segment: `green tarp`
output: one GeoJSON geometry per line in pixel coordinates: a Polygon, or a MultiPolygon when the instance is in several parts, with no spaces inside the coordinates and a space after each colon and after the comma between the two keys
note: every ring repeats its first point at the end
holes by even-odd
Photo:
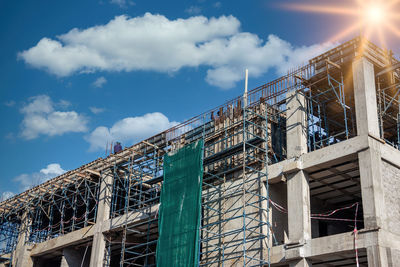
{"type": "Polygon", "coordinates": [[[157,245],[156,258],[157,266],[162,267],[189,267],[198,265],[199,249],[199,234],[201,203],[201,194],[203,170],[202,161],[202,140],[188,145],[176,151],[164,156],[164,180],[161,193],[161,203],[159,213],[159,237],[157,245]]]}

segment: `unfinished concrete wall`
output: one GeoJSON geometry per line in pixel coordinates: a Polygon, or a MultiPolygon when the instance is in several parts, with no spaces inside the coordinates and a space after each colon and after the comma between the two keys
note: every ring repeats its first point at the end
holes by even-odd
{"type": "Polygon", "coordinates": [[[395,267],[399,265],[400,263],[400,250],[391,248],[387,248],[388,264],[391,267],[395,267]]]}
{"type": "Polygon", "coordinates": [[[384,198],[386,207],[391,207],[386,209],[387,213],[387,223],[388,231],[396,234],[400,234],[400,169],[393,165],[382,160],[382,179],[384,194],[384,198]]]}
{"type": "MultiPolygon", "coordinates": [[[[261,194],[263,183],[255,180],[246,184],[246,207],[243,211],[243,189],[242,172],[240,171],[235,173],[231,179],[207,189],[202,192],[203,201],[202,222],[203,231],[201,231],[202,245],[202,263],[214,263],[206,266],[219,266],[223,259],[225,264],[229,266],[243,266],[244,235],[243,226],[244,220],[243,213],[245,210],[246,216],[246,261],[246,265],[254,265],[258,263],[249,258],[260,259],[266,256],[261,248],[266,240],[254,240],[260,232],[259,222],[262,215],[260,209],[267,203],[261,203],[259,196],[261,194]],[[252,218],[258,218],[258,220],[252,220],[252,218]]],[[[251,180],[255,175],[246,177],[251,180]]],[[[266,231],[264,227],[263,231],[266,231]]]]}

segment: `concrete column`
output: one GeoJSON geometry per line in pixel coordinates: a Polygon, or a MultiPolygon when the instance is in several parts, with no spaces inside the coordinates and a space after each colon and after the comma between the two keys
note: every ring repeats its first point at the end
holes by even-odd
{"type": "Polygon", "coordinates": [[[393,267],[398,265],[389,265],[386,248],[377,245],[375,246],[367,247],[367,254],[368,262],[368,266],[380,267],[384,267],[388,266],[389,267],[393,266],[393,267]]]}
{"type": "Polygon", "coordinates": [[[369,144],[369,148],[366,150],[358,153],[360,174],[360,181],[361,185],[365,228],[369,229],[380,228],[387,229],[386,216],[386,209],[383,190],[382,177],[380,143],[370,137],[369,144]]]}
{"type": "Polygon", "coordinates": [[[304,258],[296,262],[294,262],[289,264],[290,267],[311,267],[312,265],[311,261],[310,261],[307,259],[304,258]]]}
{"type": "Polygon", "coordinates": [[[309,182],[308,175],[304,171],[300,170],[293,173],[286,174],[287,180],[287,193],[288,215],[288,227],[289,243],[304,243],[306,239],[311,239],[311,230],[310,207],[310,197],[309,182]]]}
{"type": "Polygon", "coordinates": [[[355,101],[356,117],[357,131],[358,135],[365,135],[370,134],[374,136],[379,137],[379,128],[377,108],[374,67],[372,63],[367,60],[366,58],[362,57],[362,58],[355,60],[352,65],[353,75],[354,95],[355,101]]]}
{"type": "Polygon", "coordinates": [[[101,177],[98,208],[97,211],[97,215],[96,222],[108,220],[110,218],[111,200],[112,196],[113,174],[112,170],[107,170],[101,173],[101,177]]]}
{"type": "Polygon", "coordinates": [[[107,170],[101,173],[101,180],[97,216],[91,254],[90,263],[90,267],[102,266],[103,264],[104,257],[106,245],[105,237],[101,231],[102,227],[102,223],[110,218],[110,213],[112,192],[113,174],[111,170],[107,170]]]}
{"type": "Polygon", "coordinates": [[[287,117],[286,125],[287,135],[287,158],[299,157],[301,155],[307,152],[307,130],[306,126],[307,121],[306,110],[306,98],[301,92],[292,91],[287,93],[287,98],[286,103],[288,111],[286,111],[287,117]]]}
{"type": "Polygon", "coordinates": [[[33,261],[31,257],[30,256],[30,248],[32,247],[25,243],[28,239],[30,234],[30,229],[31,221],[29,217],[27,210],[22,217],[21,222],[20,230],[16,247],[15,252],[14,250],[13,262],[12,266],[19,267],[33,267],[33,261]]]}
{"type": "MultiPolygon", "coordinates": [[[[302,243],[306,240],[311,238],[310,205],[310,192],[307,174],[299,168],[295,171],[285,174],[287,181],[287,194],[288,216],[288,227],[289,243],[302,243]]],[[[306,97],[300,92],[292,91],[287,94],[286,106],[287,104],[287,124],[286,128],[287,132],[287,159],[296,158],[307,152],[307,134],[306,97]]]]}
{"type": "Polygon", "coordinates": [[[84,250],[80,249],[66,248],[64,249],[63,250],[63,256],[61,262],[61,266],[59,267],[85,267],[89,266],[88,252],[84,250]]]}

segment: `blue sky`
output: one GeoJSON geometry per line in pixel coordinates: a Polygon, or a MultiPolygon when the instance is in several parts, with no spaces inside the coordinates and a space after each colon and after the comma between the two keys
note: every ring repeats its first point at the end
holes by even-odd
{"type": "MultiPolygon", "coordinates": [[[[120,140],[125,147],[220,104],[242,93],[244,69],[248,68],[250,73],[249,88],[255,87],[284,74],[287,69],[301,64],[312,56],[324,51],[333,45],[329,38],[350,24],[354,19],[323,15],[298,13],[277,7],[283,1],[213,1],[209,0],[177,1],[104,0],[90,1],[0,1],[0,33],[1,39],[0,62],[0,114],[3,125],[0,129],[1,160],[0,195],[9,192],[17,193],[24,189],[105,155],[105,148],[108,141],[120,140]]],[[[397,54],[399,45],[398,37],[388,38],[388,44],[397,54]]],[[[339,1],[325,1],[335,3],[339,1]]]]}

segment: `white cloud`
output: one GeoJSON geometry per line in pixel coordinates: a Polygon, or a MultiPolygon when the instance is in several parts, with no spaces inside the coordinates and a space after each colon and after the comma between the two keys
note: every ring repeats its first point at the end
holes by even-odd
{"type": "Polygon", "coordinates": [[[61,108],[65,109],[71,106],[71,103],[69,101],[65,100],[61,100],[57,103],[57,107],[58,106],[61,108]]]}
{"type": "Polygon", "coordinates": [[[166,116],[158,112],[153,113],[148,113],[142,116],[132,117],[125,118],[116,122],[112,127],[99,126],[94,130],[85,138],[90,144],[90,151],[105,149],[107,144],[117,141],[120,141],[127,145],[134,143],[167,129],[177,124],[177,122],[171,122],[166,116]]]}
{"type": "Polygon", "coordinates": [[[3,104],[8,107],[12,107],[15,106],[16,102],[12,100],[8,101],[7,101],[3,104]]]}
{"type": "Polygon", "coordinates": [[[110,3],[115,4],[121,7],[122,8],[128,7],[126,6],[129,5],[134,6],[135,4],[135,2],[127,0],[111,0],[110,3]]]}
{"type": "Polygon", "coordinates": [[[50,136],[61,135],[70,132],[83,132],[87,131],[87,119],[83,116],[74,111],[67,111],[63,112],[54,110],[54,104],[48,95],[41,95],[29,98],[29,103],[22,108],[21,112],[24,116],[21,126],[22,127],[21,136],[27,140],[36,138],[40,135],[46,135],[50,136]]]}
{"type": "Polygon", "coordinates": [[[39,172],[35,172],[30,174],[22,174],[18,176],[13,179],[14,182],[18,183],[19,189],[20,191],[24,191],[35,186],[45,182],[66,172],[66,170],[62,169],[59,163],[53,163],[48,165],[47,166],[47,167],[43,169],[42,168],[39,172]]]}
{"type": "Polygon", "coordinates": [[[99,88],[103,87],[103,85],[107,83],[107,81],[105,77],[102,76],[98,78],[91,84],[95,87],[99,88]]]}
{"type": "Polygon", "coordinates": [[[54,164],[49,164],[47,167],[40,170],[40,173],[44,173],[43,174],[48,176],[49,175],[54,177],[62,174],[66,172],[66,171],[61,168],[60,164],[56,163],[52,163],[54,164]]]}
{"type": "Polygon", "coordinates": [[[6,134],[5,137],[7,140],[14,142],[16,140],[16,136],[15,135],[13,132],[10,132],[6,134]]]}
{"type": "Polygon", "coordinates": [[[185,9],[185,12],[189,14],[200,14],[202,10],[201,7],[197,6],[190,6],[189,8],[185,9]]]}
{"type": "Polygon", "coordinates": [[[1,192],[0,198],[0,202],[8,199],[12,197],[13,195],[14,197],[14,193],[10,191],[6,191],[2,193],[1,192]]]}
{"type": "Polygon", "coordinates": [[[93,107],[89,107],[90,111],[94,114],[99,114],[103,112],[104,112],[104,108],[93,107]]]}
{"type": "Polygon", "coordinates": [[[66,76],[78,73],[101,71],[136,71],[141,70],[171,73],[185,67],[193,67],[204,66],[208,68],[206,80],[210,84],[223,88],[230,88],[243,78],[244,69],[248,68],[250,76],[257,77],[271,70],[279,74],[285,73],[288,68],[295,67],[311,57],[324,51],[333,46],[329,44],[296,47],[274,35],[270,35],[264,40],[255,34],[240,31],[240,21],[232,16],[223,16],[216,18],[207,18],[203,16],[196,16],[185,19],[170,20],[164,16],[147,13],[143,16],[131,18],[124,16],[118,16],[106,24],[83,29],[72,29],[68,33],[60,35],[55,39],[43,38],[33,47],[18,54],[25,62],[35,67],[44,69],[58,76],[66,76]]]}

